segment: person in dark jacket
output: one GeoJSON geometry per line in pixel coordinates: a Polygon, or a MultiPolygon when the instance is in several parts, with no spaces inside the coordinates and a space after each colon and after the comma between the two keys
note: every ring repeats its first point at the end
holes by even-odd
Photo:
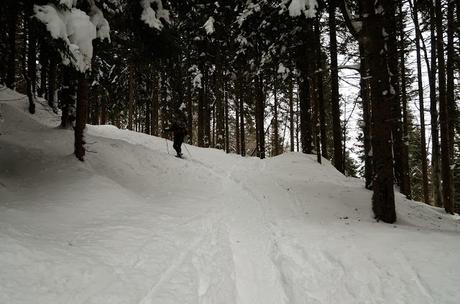
{"type": "Polygon", "coordinates": [[[181,146],[187,133],[186,124],[184,119],[177,119],[168,127],[164,128],[164,131],[171,132],[173,132],[173,138],[174,136],[173,143],[173,147],[177,153],[176,157],[182,157],[181,146]]]}

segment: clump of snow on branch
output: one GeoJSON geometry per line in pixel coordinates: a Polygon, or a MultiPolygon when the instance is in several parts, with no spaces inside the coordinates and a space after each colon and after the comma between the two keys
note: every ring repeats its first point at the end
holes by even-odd
{"type": "Polygon", "coordinates": [[[77,4],[76,3],[77,0],[60,0],[59,3],[59,4],[64,6],[68,8],[69,9],[70,9],[77,4]]]}
{"type": "Polygon", "coordinates": [[[90,11],[89,15],[90,17],[90,21],[96,26],[97,34],[97,38],[98,38],[102,41],[106,39],[110,42],[110,27],[108,22],[104,17],[104,16],[102,12],[97,6],[93,4],[90,11]]]}
{"type": "Polygon", "coordinates": [[[213,17],[212,16],[208,18],[208,19],[203,26],[203,28],[207,31],[205,32],[209,35],[213,33],[214,33],[215,29],[214,27],[214,23],[215,21],[213,17]]]}
{"type": "Polygon", "coordinates": [[[149,27],[159,30],[163,29],[163,25],[160,19],[164,19],[168,23],[170,22],[169,15],[169,11],[164,9],[161,0],[141,0],[140,3],[143,10],[141,16],[141,20],[145,22],[149,27]],[[156,10],[152,9],[152,4],[156,4],[156,10]]]}
{"type": "Polygon", "coordinates": [[[192,83],[193,87],[196,88],[202,88],[202,82],[201,80],[203,76],[197,65],[192,65],[189,69],[189,71],[192,75],[193,76],[192,83]]]}
{"type": "Polygon", "coordinates": [[[292,0],[289,6],[289,15],[292,17],[300,16],[302,12],[303,12],[307,19],[308,18],[313,18],[316,16],[317,10],[318,5],[317,0],[292,0]]]}
{"type": "Polygon", "coordinates": [[[90,17],[84,12],[72,6],[76,2],[72,0],[61,0],[59,5],[63,5],[67,9],[59,9],[52,4],[39,6],[35,4],[34,9],[34,17],[44,24],[53,39],[60,39],[64,41],[68,48],[70,56],[61,50],[61,56],[64,64],[68,65],[71,64],[80,72],[84,72],[90,69],[93,52],[92,40],[98,37],[102,40],[107,39],[110,41],[109,31],[111,30],[107,21],[100,10],[95,6],[94,1],[91,5],[90,17]]]}

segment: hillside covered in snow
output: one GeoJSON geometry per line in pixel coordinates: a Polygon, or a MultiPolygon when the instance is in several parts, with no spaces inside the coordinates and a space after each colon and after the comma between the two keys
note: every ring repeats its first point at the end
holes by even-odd
{"type": "Polygon", "coordinates": [[[0,303],[17,304],[21,303],[166,304],[170,303],[235,304],[332,303],[460,303],[460,220],[458,216],[446,215],[443,210],[397,196],[397,223],[391,225],[375,222],[371,209],[371,192],[364,189],[362,180],[343,177],[325,160],[323,165],[316,163],[314,156],[291,152],[271,159],[244,158],[216,150],[187,146],[190,153],[186,159],[178,159],[169,154],[164,139],[106,126],[87,126],[87,139],[89,151],[86,162],[79,162],[73,155],[73,132],[57,128],[59,118],[45,106],[38,104],[36,115],[28,115],[25,97],[3,88],[0,94],[0,303]]]}

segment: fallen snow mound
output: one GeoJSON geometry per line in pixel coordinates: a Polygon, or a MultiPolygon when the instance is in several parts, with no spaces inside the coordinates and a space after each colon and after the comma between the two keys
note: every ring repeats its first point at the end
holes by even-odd
{"type": "Polygon", "coordinates": [[[397,196],[398,222],[394,225],[375,223],[371,211],[371,193],[363,188],[363,181],[342,176],[326,161],[320,166],[311,155],[289,153],[270,159],[243,158],[218,151],[187,146],[190,153],[183,161],[167,153],[172,145],[163,139],[106,126],[88,126],[87,138],[89,153],[84,164],[73,158],[73,132],[57,128],[60,119],[44,103],[37,105],[37,113],[33,116],[27,113],[27,102],[22,95],[0,87],[0,303],[60,303],[140,303],[282,304],[287,303],[460,303],[460,220],[438,209],[397,196]]]}

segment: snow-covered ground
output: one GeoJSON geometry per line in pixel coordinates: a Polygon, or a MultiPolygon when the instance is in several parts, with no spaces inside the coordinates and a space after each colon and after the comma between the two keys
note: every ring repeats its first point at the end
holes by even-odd
{"type": "Polygon", "coordinates": [[[0,88],[0,303],[10,304],[27,303],[161,304],[176,303],[228,304],[339,303],[460,303],[460,218],[446,214],[441,210],[397,196],[398,221],[394,226],[374,222],[371,210],[371,192],[364,189],[362,181],[341,176],[329,163],[317,164],[313,156],[291,153],[265,160],[228,155],[220,151],[187,146],[191,154],[184,161],[168,154],[165,140],[108,126],[89,126],[87,139],[89,151],[85,164],[73,157],[73,132],[56,128],[60,119],[43,105],[37,105],[37,115],[27,114],[27,104],[22,95],[0,88]]]}

